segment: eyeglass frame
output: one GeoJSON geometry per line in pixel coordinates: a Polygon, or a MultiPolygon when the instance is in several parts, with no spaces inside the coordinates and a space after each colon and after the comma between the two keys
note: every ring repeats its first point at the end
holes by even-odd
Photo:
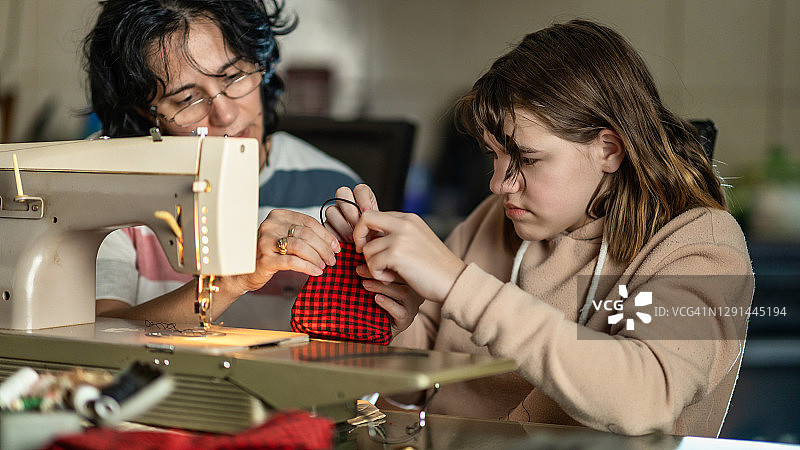
{"type": "Polygon", "coordinates": [[[229,83],[219,92],[213,96],[203,97],[184,107],[175,112],[171,118],[157,111],[158,105],[150,105],[150,111],[156,121],[156,128],[160,127],[159,118],[163,118],[166,122],[173,123],[177,126],[184,128],[195,124],[206,118],[210,113],[215,99],[222,95],[232,100],[240,99],[254,92],[262,83],[267,71],[263,65],[259,65],[258,69],[251,72],[244,73],[239,77],[229,83]],[[241,95],[234,97],[228,96],[227,91],[232,85],[258,73],[262,75],[262,80],[251,90],[241,95]],[[191,108],[203,102],[208,102],[209,106],[208,111],[200,118],[192,122],[181,125],[175,122],[175,117],[190,108],[191,108]]]}

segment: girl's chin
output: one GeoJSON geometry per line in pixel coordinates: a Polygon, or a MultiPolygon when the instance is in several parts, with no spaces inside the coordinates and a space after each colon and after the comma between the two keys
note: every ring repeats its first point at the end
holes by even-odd
{"type": "Polygon", "coordinates": [[[553,233],[539,226],[528,224],[524,224],[514,221],[513,221],[515,232],[521,239],[528,241],[539,241],[549,239],[555,236],[558,233],[553,233]]]}

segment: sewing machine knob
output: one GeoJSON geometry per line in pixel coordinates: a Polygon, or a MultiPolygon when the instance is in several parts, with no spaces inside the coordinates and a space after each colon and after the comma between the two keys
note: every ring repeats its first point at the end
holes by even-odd
{"type": "Polygon", "coordinates": [[[208,192],[212,189],[211,188],[210,183],[206,180],[198,180],[193,182],[192,187],[193,192],[197,193],[208,192]]]}

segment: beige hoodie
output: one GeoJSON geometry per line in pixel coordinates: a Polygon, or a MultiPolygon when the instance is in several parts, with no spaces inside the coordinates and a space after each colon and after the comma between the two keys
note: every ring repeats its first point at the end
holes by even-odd
{"type": "Polygon", "coordinates": [[[442,305],[426,301],[411,327],[394,338],[393,345],[492,355],[517,360],[517,372],[443,386],[430,407],[431,412],[471,417],[575,425],[635,435],[658,431],[683,435],[718,436],[741,364],[747,320],[741,313],[749,308],[753,293],[752,269],[743,234],[735,220],[726,211],[704,208],[688,210],[664,226],[645,246],[632,263],[624,266],[607,257],[594,299],[620,299],[617,285],[627,285],[626,313],[638,292],[653,292],[653,305],[673,312],[678,307],[705,314],[720,313],[714,318],[653,317],[649,325],[636,321],[634,330],[627,329],[626,320],[609,325],[609,316],[617,312],[591,308],[585,328],[577,324],[579,309],[583,306],[601,246],[603,219],[598,219],[574,231],[546,241],[531,242],[521,261],[518,284],[510,283],[514,255],[502,243],[503,209],[501,198],[493,196],[484,201],[449,237],[446,244],[468,264],[442,305]]]}

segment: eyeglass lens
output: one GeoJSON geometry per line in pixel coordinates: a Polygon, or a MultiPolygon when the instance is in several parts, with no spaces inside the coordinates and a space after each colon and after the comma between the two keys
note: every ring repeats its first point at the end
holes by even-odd
{"type": "Polygon", "coordinates": [[[243,75],[229,83],[223,90],[213,97],[205,97],[183,108],[176,112],[170,121],[181,127],[189,126],[202,120],[210,113],[212,107],[212,103],[218,96],[223,95],[231,99],[239,99],[253,92],[260,84],[262,80],[263,71],[258,71],[243,75]]]}

